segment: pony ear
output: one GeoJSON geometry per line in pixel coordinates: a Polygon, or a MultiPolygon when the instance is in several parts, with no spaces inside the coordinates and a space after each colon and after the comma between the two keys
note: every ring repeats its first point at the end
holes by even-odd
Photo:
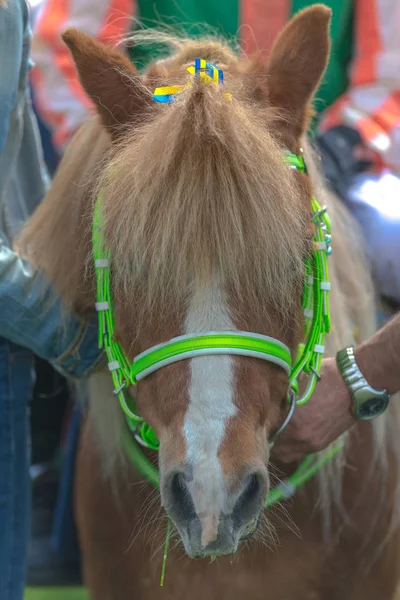
{"type": "Polygon", "coordinates": [[[69,28],[62,34],[62,38],[68,47],[73,57],[81,83],[86,92],[95,105],[104,125],[115,135],[124,124],[130,123],[141,118],[151,104],[151,96],[139,77],[135,68],[130,62],[127,57],[117,50],[97,42],[75,28],[69,28]]]}
{"type": "Polygon", "coordinates": [[[307,128],[308,122],[308,117],[311,112],[309,105],[323,75],[328,61],[330,48],[329,27],[331,15],[331,10],[322,4],[317,4],[298,13],[281,32],[272,48],[268,66],[268,94],[270,103],[278,108],[283,109],[289,120],[290,135],[297,141],[307,128]]]}

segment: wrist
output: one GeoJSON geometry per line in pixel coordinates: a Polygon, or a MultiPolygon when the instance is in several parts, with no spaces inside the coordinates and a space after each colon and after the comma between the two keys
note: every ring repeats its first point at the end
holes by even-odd
{"type": "Polygon", "coordinates": [[[352,346],[341,349],[337,354],[336,360],[340,373],[351,394],[352,402],[352,412],[355,418],[362,420],[370,420],[380,415],[387,409],[390,397],[385,389],[378,389],[372,386],[367,380],[361,370],[354,353],[354,348],[352,346]]]}
{"type": "Polygon", "coordinates": [[[376,389],[385,389],[386,385],[384,380],[384,376],[382,373],[382,369],[379,365],[379,361],[376,361],[374,357],[375,353],[368,342],[354,349],[354,354],[360,370],[370,385],[376,389]]]}
{"type": "Polygon", "coordinates": [[[368,340],[355,349],[355,356],[360,369],[370,385],[377,389],[385,389],[389,395],[392,395],[400,390],[400,313],[389,321],[384,327],[379,330],[368,340]]]}
{"type": "Polygon", "coordinates": [[[335,398],[334,407],[335,405],[335,413],[334,417],[342,421],[347,425],[342,429],[346,429],[356,422],[356,420],[352,413],[352,399],[350,391],[346,385],[336,363],[336,358],[332,357],[324,359],[321,374],[320,390],[322,396],[327,396],[333,394],[335,398]]]}
{"type": "Polygon", "coordinates": [[[369,384],[376,389],[381,390],[385,389],[390,396],[399,391],[399,368],[400,362],[395,349],[389,342],[388,344],[382,335],[378,331],[378,335],[356,348],[354,354],[360,369],[369,384]]]}

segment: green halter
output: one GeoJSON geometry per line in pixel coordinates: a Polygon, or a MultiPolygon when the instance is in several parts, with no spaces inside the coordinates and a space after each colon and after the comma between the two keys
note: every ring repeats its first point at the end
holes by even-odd
{"type": "MultiPolygon", "coordinates": [[[[97,297],[96,308],[99,314],[99,347],[105,350],[108,360],[108,365],[115,387],[114,391],[126,416],[127,425],[122,442],[127,455],[137,470],[155,485],[159,484],[158,471],[144,455],[139,445],[155,450],[160,446],[154,430],[137,413],[134,399],[125,393],[125,389],[166,365],[198,356],[224,354],[252,357],[277,364],[288,373],[290,384],[289,400],[290,404],[289,414],[275,436],[281,432],[290,420],[296,405],[304,404],[311,396],[318,380],[323,356],[325,335],[330,329],[329,293],[330,289],[327,257],[331,252],[330,222],[325,209],[320,207],[314,197],[311,202],[312,219],[315,225],[314,252],[305,262],[305,277],[302,304],[304,315],[304,343],[299,346],[296,360],[293,367],[291,352],[287,346],[278,340],[262,335],[248,332],[226,331],[179,336],[149,349],[137,356],[131,365],[115,337],[115,322],[112,300],[110,276],[111,253],[106,244],[103,232],[102,210],[102,197],[99,193],[94,209],[92,238],[97,287],[97,297]],[[301,373],[307,373],[308,381],[305,391],[298,400],[295,395],[298,390],[298,379],[301,373]]],[[[296,472],[269,493],[266,506],[270,505],[292,495],[296,489],[332,458],[339,448],[336,443],[323,456],[310,456],[303,461],[296,472]]],[[[285,159],[291,168],[307,173],[304,157],[285,152],[285,159]]]]}

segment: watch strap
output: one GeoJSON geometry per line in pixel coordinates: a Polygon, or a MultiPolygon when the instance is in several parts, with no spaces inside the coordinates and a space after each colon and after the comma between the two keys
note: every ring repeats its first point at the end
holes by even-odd
{"type": "Polygon", "coordinates": [[[346,385],[351,393],[352,401],[352,413],[357,419],[368,420],[374,418],[383,412],[388,407],[389,397],[386,390],[376,390],[370,385],[360,370],[357,363],[354,353],[354,348],[350,346],[339,351],[336,358],[338,368],[346,385]]]}

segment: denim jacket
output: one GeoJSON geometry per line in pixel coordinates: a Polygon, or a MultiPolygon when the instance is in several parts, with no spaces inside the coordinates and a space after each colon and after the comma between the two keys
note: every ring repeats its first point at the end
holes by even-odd
{"type": "Polygon", "coordinates": [[[31,266],[11,250],[13,239],[20,228],[43,198],[48,185],[46,170],[43,162],[38,132],[30,103],[28,81],[30,41],[31,36],[28,10],[25,0],[8,0],[6,6],[0,5],[0,336],[15,343],[28,348],[43,358],[50,361],[60,371],[71,376],[80,377],[86,375],[102,361],[102,356],[97,347],[97,320],[87,321],[71,315],[65,317],[62,313],[60,302],[47,301],[53,292],[50,286],[35,274],[31,266]],[[47,287],[47,298],[42,295],[47,287]]]}

